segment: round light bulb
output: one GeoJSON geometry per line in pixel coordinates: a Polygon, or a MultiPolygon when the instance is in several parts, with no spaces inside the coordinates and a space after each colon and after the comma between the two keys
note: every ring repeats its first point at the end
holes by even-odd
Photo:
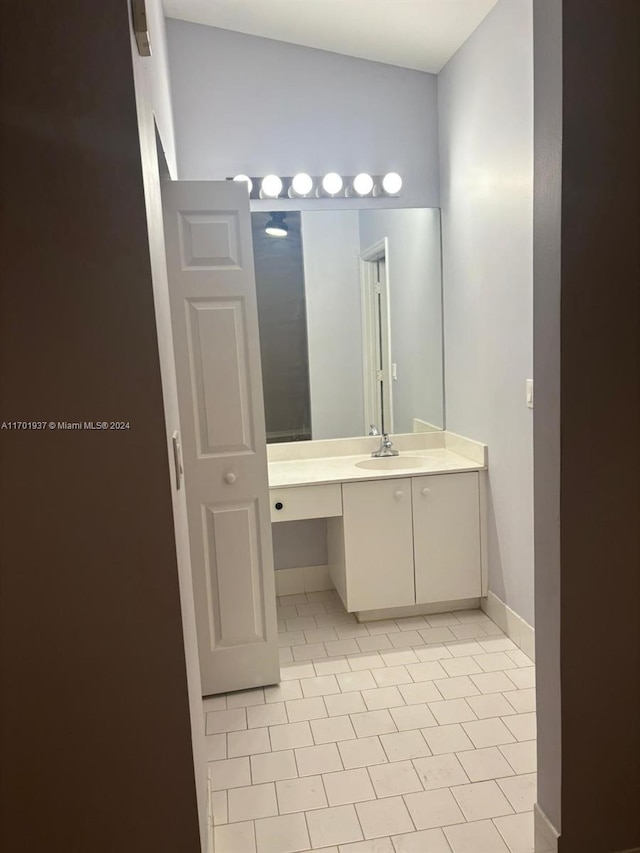
{"type": "Polygon", "coordinates": [[[383,177],[382,184],[383,191],[390,195],[397,195],[400,191],[402,187],[402,178],[398,173],[392,172],[387,174],[383,177]]]}
{"type": "Polygon", "coordinates": [[[262,193],[266,196],[271,198],[275,198],[279,196],[282,190],[283,186],[281,179],[275,175],[271,174],[264,177],[261,184],[262,193]]]}
{"type": "Polygon", "coordinates": [[[295,193],[301,196],[305,196],[313,189],[313,180],[307,173],[300,173],[295,175],[292,181],[292,186],[295,193]]]}
{"type": "Polygon", "coordinates": [[[373,179],[368,173],[360,173],[353,179],[353,188],[357,194],[361,196],[367,195],[373,190],[373,179]]]}
{"type": "Polygon", "coordinates": [[[329,195],[333,196],[340,192],[343,186],[343,181],[340,175],[336,173],[329,173],[323,177],[322,184],[323,190],[329,195]]]}
{"type": "Polygon", "coordinates": [[[288,231],[283,228],[276,225],[266,226],[265,230],[268,235],[276,237],[287,237],[288,231]]]}
{"type": "Polygon", "coordinates": [[[269,219],[266,224],[265,230],[268,235],[276,237],[287,237],[289,229],[285,221],[286,214],[281,212],[272,212],[269,219]]]}
{"type": "Polygon", "coordinates": [[[234,181],[239,182],[246,182],[249,195],[252,191],[253,187],[253,182],[248,176],[243,174],[239,174],[233,178],[234,181]]]}

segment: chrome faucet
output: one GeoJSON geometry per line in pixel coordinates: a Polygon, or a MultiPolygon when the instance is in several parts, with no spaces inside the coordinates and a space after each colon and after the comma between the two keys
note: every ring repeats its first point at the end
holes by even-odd
{"type": "Polygon", "coordinates": [[[370,424],[369,436],[377,436],[380,434],[376,425],[372,423],[373,424],[370,424]]]}
{"type": "Polygon", "coordinates": [[[386,432],[381,435],[381,443],[379,449],[371,453],[372,457],[394,457],[399,455],[399,451],[393,449],[393,443],[386,432]]]}

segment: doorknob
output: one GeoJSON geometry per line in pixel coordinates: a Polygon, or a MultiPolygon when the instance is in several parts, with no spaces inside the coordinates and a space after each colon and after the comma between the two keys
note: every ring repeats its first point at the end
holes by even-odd
{"type": "Polygon", "coordinates": [[[229,472],[224,475],[224,479],[227,484],[233,484],[235,483],[237,478],[235,473],[231,472],[229,472]]]}
{"type": "Polygon", "coordinates": [[[429,493],[431,491],[427,488],[423,488],[421,494],[426,497],[429,493]]]}
{"type": "Polygon", "coordinates": [[[403,492],[399,490],[394,493],[395,500],[396,499],[400,500],[403,496],[403,492]]]}

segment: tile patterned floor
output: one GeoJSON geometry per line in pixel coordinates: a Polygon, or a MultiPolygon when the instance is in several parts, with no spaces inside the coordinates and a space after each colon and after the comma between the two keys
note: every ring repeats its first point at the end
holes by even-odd
{"type": "Polygon", "coordinates": [[[531,661],[479,610],[361,624],[348,614],[333,591],[281,597],[278,605],[283,682],[276,686],[212,697],[204,701],[208,756],[214,788],[216,853],[297,853],[310,850],[326,853],[533,853],[533,807],[536,783],[534,668],[531,661]]]}

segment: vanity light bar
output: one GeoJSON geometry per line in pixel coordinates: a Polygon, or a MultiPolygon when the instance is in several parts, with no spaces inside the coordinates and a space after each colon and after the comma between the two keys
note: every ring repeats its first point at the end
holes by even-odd
{"type": "Polygon", "coordinates": [[[282,177],[272,174],[262,177],[252,177],[242,174],[226,179],[246,183],[251,199],[281,200],[287,198],[346,198],[399,197],[403,184],[401,176],[397,173],[391,172],[384,175],[370,175],[364,172],[354,176],[342,176],[334,172],[321,176],[311,176],[305,173],[299,173],[294,176],[282,177]]]}

